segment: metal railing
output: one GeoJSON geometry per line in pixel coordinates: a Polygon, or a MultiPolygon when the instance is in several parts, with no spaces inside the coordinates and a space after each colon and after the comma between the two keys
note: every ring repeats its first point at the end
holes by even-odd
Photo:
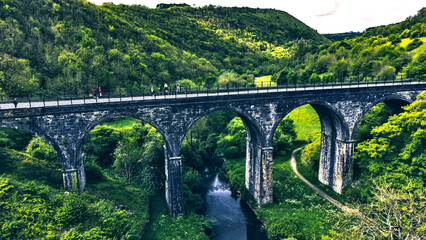
{"type": "MultiPolygon", "coordinates": [[[[29,97],[30,96],[17,98],[17,108],[25,108],[85,104],[112,102],[150,100],[180,98],[184,98],[204,96],[211,96],[249,94],[274,92],[282,92],[316,90],[328,89],[345,88],[373,87],[378,86],[390,86],[410,84],[414,82],[411,78],[406,78],[387,80],[382,80],[374,79],[350,79],[349,81],[313,83],[296,84],[288,84],[272,86],[271,82],[268,87],[264,85],[258,86],[216,88],[200,87],[202,86],[185,88],[181,86],[179,91],[174,87],[170,88],[167,92],[160,88],[156,88],[155,94],[144,90],[136,91],[131,91],[126,93],[118,92],[120,93],[103,92],[103,96],[94,98],[89,95],[72,96],[63,94],[64,95],[57,96],[46,94],[29,97]]],[[[13,99],[3,99],[3,96],[0,103],[0,109],[10,109],[15,108],[13,99]]]]}

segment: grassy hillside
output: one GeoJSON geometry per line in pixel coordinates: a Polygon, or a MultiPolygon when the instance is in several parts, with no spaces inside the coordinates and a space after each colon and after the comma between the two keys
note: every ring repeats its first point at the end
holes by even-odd
{"type": "Polygon", "coordinates": [[[318,43],[328,41],[315,31],[285,12],[273,10],[241,8],[227,8],[210,6],[201,8],[194,8],[187,6],[172,6],[153,9],[137,5],[130,6],[107,4],[98,6],[83,0],[25,0],[21,1],[9,0],[0,0],[0,73],[0,92],[4,97],[46,94],[89,94],[91,89],[100,86],[107,92],[138,92],[142,90],[148,90],[151,85],[158,87],[164,84],[188,79],[200,85],[212,86],[223,72],[232,71],[241,74],[260,76],[271,74],[279,70],[283,59],[291,54],[291,41],[301,40],[318,43]]]}
{"type": "Polygon", "coordinates": [[[346,81],[360,80],[362,81],[375,79],[388,80],[407,76],[419,80],[425,79],[426,75],[425,56],[426,58],[426,25],[424,20],[426,15],[426,8],[422,8],[416,16],[410,17],[401,23],[369,29],[361,35],[357,34],[347,34],[347,38],[327,44],[323,44],[314,46],[308,43],[298,43],[295,48],[295,52],[285,64],[284,68],[272,76],[272,81],[276,81],[281,84],[346,81]]]}
{"type": "Polygon", "coordinates": [[[320,136],[321,128],[319,117],[315,110],[312,106],[308,105],[304,105],[294,110],[285,117],[293,119],[296,132],[297,132],[297,140],[312,141],[320,136]]]}

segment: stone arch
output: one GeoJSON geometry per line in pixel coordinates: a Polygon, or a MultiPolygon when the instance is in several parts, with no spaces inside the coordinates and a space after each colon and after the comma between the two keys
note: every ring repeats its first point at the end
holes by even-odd
{"type": "Polygon", "coordinates": [[[138,115],[131,113],[112,112],[114,113],[109,113],[99,118],[94,121],[90,121],[90,122],[85,128],[82,135],[78,141],[77,146],[78,152],[81,152],[82,144],[83,141],[87,134],[97,126],[110,120],[116,118],[124,117],[128,117],[140,120],[147,123],[155,128],[162,135],[165,142],[166,142],[166,138],[165,137],[164,132],[159,126],[148,119],[142,118],[138,115]]]}
{"type": "Polygon", "coordinates": [[[85,186],[85,176],[84,169],[79,166],[83,163],[75,162],[78,158],[75,151],[69,152],[67,148],[63,144],[47,133],[42,130],[39,126],[30,122],[19,122],[18,124],[15,122],[12,123],[8,122],[1,122],[0,127],[19,129],[32,133],[40,137],[49,143],[54,149],[57,153],[61,164],[63,179],[63,184],[65,189],[69,191],[78,191],[82,192],[85,186]]]}
{"type": "MultiPolygon", "coordinates": [[[[332,105],[324,101],[307,101],[300,104],[295,105],[281,113],[277,121],[273,127],[273,133],[275,133],[279,123],[293,110],[304,105],[309,104],[315,109],[319,117],[321,125],[321,149],[319,169],[318,177],[320,182],[333,188],[336,192],[341,193],[343,187],[347,182],[347,176],[351,174],[352,167],[350,158],[353,144],[349,141],[349,127],[342,113],[332,105]]],[[[271,142],[273,139],[273,134],[271,137],[271,142]]]]}
{"type": "Polygon", "coordinates": [[[349,127],[343,115],[334,107],[327,103],[311,103],[311,104],[318,114],[321,122],[321,148],[319,170],[318,177],[319,181],[328,186],[338,193],[342,193],[343,187],[349,183],[352,178],[352,174],[353,170],[351,158],[353,150],[353,142],[349,137],[349,127]]]}
{"type": "Polygon", "coordinates": [[[333,129],[333,123],[336,128],[336,132],[338,133],[338,137],[341,139],[347,138],[348,129],[349,129],[348,125],[344,119],[344,116],[334,107],[330,104],[326,102],[314,101],[308,101],[297,105],[293,105],[291,108],[285,109],[285,111],[281,113],[277,116],[277,120],[272,127],[272,133],[268,140],[268,141],[272,143],[274,134],[279,124],[289,113],[298,108],[305,105],[310,105],[314,108],[318,115],[320,119],[321,123],[321,130],[326,129],[329,131],[333,129]]]}
{"type": "MultiPolygon", "coordinates": [[[[240,109],[231,107],[229,106],[217,106],[204,111],[196,117],[192,118],[190,122],[184,130],[184,137],[186,133],[187,133],[192,126],[203,117],[207,116],[212,113],[220,111],[227,111],[236,113],[242,120],[246,128],[247,133],[250,138],[255,139],[261,143],[266,145],[266,138],[264,133],[262,132],[260,124],[249,114],[240,109]]],[[[183,137],[182,140],[183,142],[183,137]]]]}
{"type": "Polygon", "coordinates": [[[335,134],[337,138],[342,139],[347,139],[349,136],[349,127],[344,117],[341,112],[331,105],[325,102],[311,102],[310,105],[314,108],[318,115],[320,119],[321,123],[321,132],[325,132],[327,134],[335,134]]]}
{"type": "Polygon", "coordinates": [[[400,111],[401,107],[412,103],[414,101],[410,98],[408,98],[404,96],[392,94],[393,95],[386,96],[375,101],[368,103],[362,110],[362,112],[359,118],[355,121],[354,126],[351,133],[351,136],[354,140],[358,126],[362,119],[369,110],[375,106],[380,103],[385,103],[387,106],[391,108],[392,113],[391,114],[397,113],[400,111]]]}

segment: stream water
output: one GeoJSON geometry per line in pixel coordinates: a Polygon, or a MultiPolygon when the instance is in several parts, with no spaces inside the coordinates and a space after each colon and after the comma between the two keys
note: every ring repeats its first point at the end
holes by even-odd
{"type": "Polygon", "coordinates": [[[266,240],[267,238],[265,233],[261,231],[261,223],[256,218],[256,216],[244,200],[232,193],[229,183],[220,177],[216,168],[212,170],[206,169],[204,176],[206,183],[207,189],[204,195],[205,200],[205,204],[204,214],[209,217],[216,220],[212,223],[212,230],[209,237],[214,240],[266,240]]]}

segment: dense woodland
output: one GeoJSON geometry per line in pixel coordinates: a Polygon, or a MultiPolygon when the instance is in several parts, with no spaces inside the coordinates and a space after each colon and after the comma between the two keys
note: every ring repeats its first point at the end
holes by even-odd
{"type": "Polygon", "coordinates": [[[97,6],[84,0],[60,1],[41,0],[33,1],[1,0],[0,5],[0,30],[2,37],[0,41],[1,77],[1,90],[6,96],[44,93],[69,94],[89,93],[92,88],[100,86],[108,92],[139,90],[187,79],[199,85],[213,86],[221,73],[233,71],[247,80],[255,76],[272,74],[278,71],[282,65],[281,60],[289,54],[291,41],[303,40],[327,43],[326,39],[287,13],[273,10],[226,8],[212,6],[201,8],[177,7],[150,9],[143,6],[131,6],[107,4],[97,6]]]}
{"type": "MultiPolygon", "coordinates": [[[[288,156],[296,147],[304,147],[298,158],[299,171],[310,180],[332,194],[317,182],[321,127],[315,110],[307,105],[294,110],[279,125],[274,136],[274,203],[258,208],[244,188],[246,133],[243,121],[233,112],[215,112],[199,120],[186,135],[182,147],[186,217],[170,218],[164,198],[164,153],[162,136],[151,126],[136,119],[118,118],[95,127],[86,138],[83,147],[87,186],[83,194],[64,194],[60,164],[56,151],[42,139],[27,132],[9,129],[0,129],[0,239],[207,239],[211,220],[201,215],[203,183],[202,172],[206,166],[227,159],[223,171],[235,191],[243,196],[263,223],[269,239],[422,239],[426,234],[426,147],[426,97],[423,93],[416,101],[393,116],[384,103],[373,107],[364,117],[357,130],[356,139],[354,184],[346,188],[343,196],[333,196],[359,210],[369,218],[361,219],[341,212],[310,190],[292,174],[288,156]]],[[[147,91],[151,85],[159,88],[165,83],[181,82],[182,86],[229,87],[255,85],[255,78],[268,76],[274,84],[289,84],[346,81],[391,80],[402,76],[424,81],[426,73],[426,7],[400,23],[368,29],[364,32],[322,36],[285,12],[267,9],[231,8],[212,6],[193,8],[184,4],[175,5],[163,4],[154,9],[136,5],[132,6],[108,4],[97,6],[84,0],[0,0],[0,93],[2,100],[18,97],[34,97],[68,95],[89,95],[91,88],[102,87],[106,93],[126,93],[147,91]]]]}

